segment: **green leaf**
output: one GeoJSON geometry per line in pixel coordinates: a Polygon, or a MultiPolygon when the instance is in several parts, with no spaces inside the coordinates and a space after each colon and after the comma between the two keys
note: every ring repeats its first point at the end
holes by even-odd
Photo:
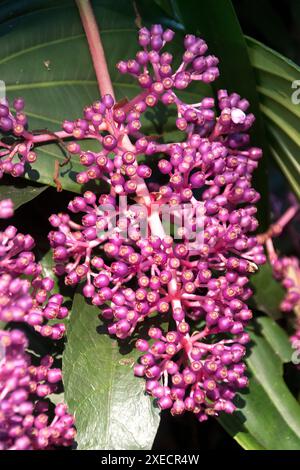
{"type": "Polygon", "coordinates": [[[117,341],[112,339],[101,331],[99,319],[99,309],[88,304],[80,293],[75,295],[68,331],[68,341],[63,357],[63,363],[65,398],[71,410],[75,415],[78,433],[77,440],[79,449],[92,449],[96,450],[109,449],[150,449],[152,445],[159,423],[159,414],[157,409],[153,408],[151,399],[144,392],[144,381],[133,376],[133,366],[139,354],[135,349],[131,350],[131,346],[126,343],[120,346],[117,341]]]}
{"type": "MultiPolygon", "coordinates": [[[[26,102],[26,112],[29,118],[30,129],[48,129],[53,132],[59,130],[63,119],[75,119],[82,116],[82,111],[84,107],[100,97],[88,46],[75,2],[71,0],[61,2],[53,1],[46,7],[42,3],[40,9],[36,9],[40,2],[32,0],[28,2],[19,1],[15,11],[18,15],[13,20],[0,22],[0,76],[6,85],[7,97],[11,100],[16,96],[22,95],[26,102]]],[[[136,16],[132,2],[101,0],[92,2],[99,25],[110,72],[117,99],[130,98],[141,92],[135,80],[127,75],[120,75],[116,68],[116,62],[134,57],[138,49],[137,38],[136,16]]],[[[61,164],[65,161],[65,152],[55,143],[37,145],[38,159],[27,172],[25,176],[30,180],[55,186],[53,180],[55,159],[61,164]]],[[[63,188],[75,192],[80,192],[82,188],[76,182],[76,174],[84,169],[80,164],[77,156],[72,156],[71,162],[60,168],[60,178],[63,188]]],[[[153,112],[148,112],[143,122],[145,134],[160,134],[168,138],[168,132],[173,131],[174,121],[162,116],[162,123],[159,123],[161,116],[156,116],[154,121],[153,112]]],[[[201,95],[201,87],[196,90],[184,91],[183,96],[192,103],[201,95]]],[[[83,149],[97,150],[100,146],[89,140],[82,145],[83,149]]],[[[4,19],[9,17],[9,10],[5,1],[2,15],[4,19]]],[[[175,49],[180,47],[180,37],[175,40],[175,49]]]]}
{"type": "Polygon", "coordinates": [[[15,210],[38,196],[48,188],[45,186],[31,184],[23,180],[16,179],[12,181],[1,181],[0,190],[0,200],[9,198],[13,201],[15,210]]]}
{"type": "Polygon", "coordinates": [[[58,280],[59,278],[54,274],[53,269],[54,264],[53,259],[53,253],[51,249],[42,255],[40,262],[42,266],[42,275],[45,277],[49,277],[55,281],[54,293],[55,292],[56,294],[59,290],[58,285],[58,280]]]}
{"type": "Polygon", "coordinates": [[[279,319],[282,315],[280,311],[279,306],[284,297],[284,290],[280,283],[273,278],[272,269],[269,263],[266,264],[261,266],[257,273],[251,278],[251,283],[254,288],[254,292],[253,296],[251,300],[253,302],[256,309],[266,313],[270,316],[275,319],[279,319]]]}
{"type": "Polygon", "coordinates": [[[65,401],[64,397],[64,393],[62,392],[60,393],[54,393],[49,395],[49,398],[51,402],[55,405],[59,404],[60,403],[64,403],[65,401]]]}
{"type": "Polygon", "coordinates": [[[277,355],[281,359],[282,363],[286,363],[290,362],[292,357],[293,351],[289,340],[285,331],[281,328],[280,328],[276,322],[272,321],[265,317],[261,317],[256,320],[266,340],[270,345],[277,355]]]}
{"type": "Polygon", "coordinates": [[[286,333],[272,320],[266,317],[256,319],[255,330],[251,333],[252,345],[247,362],[250,379],[250,385],[247,391],[239,394],[237,401],[239,410],[232,415],[222,416],[219,420],[226,429],[244,449],[251,450],[255,449],[278,450],[300,450],[300,406],[289,390],[283,379],[283,363],[291,361],[293,351],[286,333]]]}
{"type": "MultiPolygon", "coordinates": [[[[173,1],[171,0],[155,0],[155,2],[165,13],[171,17],[174,15],[174,8],[173,1]]],[[[140,2],[142,0],[139,0],[139,4],[140,2]]]]}
{"type": "Polygon", "coordinates": [[[73,299],[74,293],[73,294],[74,289],[65,285],[62,277],[56,276],[53,270],[55,264],[53,260],[53,250],[51,249],[45,253],[41,257],[40,261],[42,268],[42,275],[45,277],[49,277],[54,280],[54,284],[53,293],[60,293],[64,295],[65,299],[69,301],[73,299]]]}
{"type": "Polygon", "coordinates": [[[260,107],[263,114],[269,139],[270,148],[270,152],[281,170],[291,185],[298,197],[300,197],[299,187],[300,183],[300,146],[299,129],[300,105],[292,101],[292,95],[296,90],[294,82],[299,79],[300,67],[280,54],[251,38],[246,37],[250,59],[255,71],[256,78],[260,101],[260,107]]]}
{"type": "MultiPolygon", "coordinates": [[[[12,2],[9,0],[1,0],[0,18],[0,22],[4,22],[14,18],[25,13],[28,13],[34,10],[40,9],[44,9],[48,10],[50,6],[49,2],[45,2],[42,0],[15,0],[12,2]]],[[[63,0],[51,0],[51,6],[63,2],[63,0]]]]}
{"type": "Polygon", "coordinates": [[[210,52],[219,58],[220,77],[211,85],[216,93],[218,89],[224,88],[230,92],[236,92],[250,101],[250,110],[257,117],[251,132],[251,140],[252,144],[263,148],[265,158],[260,161],[259,169],[255,173],[255,186],[262,196],[258,204],[260,224],[263,231],[268,225],[268,199],[267,170],[267,160],[268,148],[261,113],[259,107],[259,99],[256,87],[255,76],[249,58],[246,42],[231,2],[227,0],[211,0],[207,2],[202,2],[200,8],[198,0],[191,0],[187,2],[183,0],[177,0],[175,3],[177,7],[176,12],[180,14],[186,31],[198,34],[207,41],[210,52]]]}

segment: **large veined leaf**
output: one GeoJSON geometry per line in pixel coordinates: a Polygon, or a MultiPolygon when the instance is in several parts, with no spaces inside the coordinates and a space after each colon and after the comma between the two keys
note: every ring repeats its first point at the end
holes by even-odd
{"type": "Polygon", "coordinates": [[[300,81],[299,83],[300,68],[294,63],[273,50],[267,47],[255,40],[248,37],[246,37],[250,59],[255,71],[258,91],[260,98],[260,107],[264,117],[269,140],[271,154],[288,180],[296,194],[300,197],[299,189],[300,177],[300,148],[299,125],[300,112],[299,95],[300,81]]]}
{"type": "MultiPolygon", "coordinates": [[[[6,1],[1,24],[1,6],[0,10],[0,79],[5,82],[8,99],[21,95],[25,98],[31,129],[48,129],[52,131],[59,130],[63,120],[81,117],[83,108],[98,98],[99,93],[87,42],[76,5],[73,0],[58,1],[50,0],[46,8],[44,3],[33,0],[24,3],[20,0],[14,8],[18,15],[10,20],[9,9],[6,1]]],[[[139,93],[140,89],[131,77],[118,74],[115,65],[119,60],[133,58],[137,50],[137,27],[135,23],[136,15],[132,3],[122,0],[112,2],[108,0],[97,0],[93,2],[94,12],[98,22],[111,76],[117,99],[130,98],[139,93]]],[[[53,142],[37,146],[38,160],[26,174],[26,178],[48,184],[53,186],[54,164],[57,159],[61,165],[66,156],[63,150],[53,142]]],[[[76,174],[83,169],[75,155],[70,163],[60,168],[60,180],[64,189],[80,193],[81,188],[76,182],[76,174]]],[[[163,115],[163,124],[153,124],[154,116],[147,112],[144,128],[146,133],[167,135],[173,129],[163,115]]],[[[189,101],[193,102],[201,97],[201,87],[197,86],[197,91],[184,91],[183,95],[189,101]]],[[[97,149],[97,145],[85,142],[83,148],[97,149]]],[[[180,36],[175,42],[175,48],[180,46],[180,36]]]]}
{"type": "Polygon", "coordinates": [[[126,353],[126,347],[121,347],[107,335],[100,331],[99,309],[88,305],[82,295],[78,293],[74,299],[73,307],[68,329],[68,340],[63,357],[63,363],[65,398],[71,410],[75,415],[78,433],[77,439],[79,449],[111,449],[150,449],[152,445],[159,423],[159,416],[158,409],[153,407],[150,397],[145,395],[144,388],[144,381],[134,377],[132,367],[139,354],[135,349],[126,353]]]}
{"type": "Polygon", "coordinates": [[[251,334],[252,344],[251,351],[247,360],[248,370],[250,377],[250,387],[245,393],[240,393],[237,402],[239,410],[230,416],[224,416],[219,420],[225,428],[245,450],[300,450],[300,405],[289,390],[283,379],[283,364],[291,361],[293,352],[286,333],[272,320],[266,317],[257,318],[255,330],[251,334]]]}

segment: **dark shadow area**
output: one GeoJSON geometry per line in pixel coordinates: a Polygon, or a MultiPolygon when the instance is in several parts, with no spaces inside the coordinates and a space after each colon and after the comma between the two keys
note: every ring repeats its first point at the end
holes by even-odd
{"type": "Polygon", "coordinates": [[[296,365],[292,363],[287,363],[289,364],[284,364],[284,375],[283,373],[284,380],[294,397],[299,401],[300,401],[300,365],[296,365]]]}
{"type": "Polygon", "coordinates": [[[237,0],[233,0],[233,4],[244,33],[260,41],[284,55],[285,55],[299,64],[300,60],[300,34],[299,30],[300,2],[297,0],[237,0]]]}
{"type": "Polygon", "coordinates": [[[232,450],[241,450],[240,446],[231,438],[217,421],[212,418],[205,422],[201,423],[190,413],[185,413],[183,416],[173,417],[168,410],[161,413],[161,420],[153,446],[151,450],[176,450],[180,451],[203,450],[208,450],[223,449],[227,451],[232,450]]]}

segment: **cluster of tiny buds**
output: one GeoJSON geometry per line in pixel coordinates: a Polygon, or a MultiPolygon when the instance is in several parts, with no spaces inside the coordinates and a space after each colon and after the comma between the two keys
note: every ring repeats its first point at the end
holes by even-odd
{"type": "Polygon", "coordinates": [[[270,259],[273,270],[274,277],[278,280],[280,280],[283,286],[287,290],[284,298],[280,305],[280,309],[285,312],[289,312],[293,310],[300,302],[300,269],[299,260],[295,257],[277,257],[275,260],[270,259]]]}
{"type": "MultiPolygon", "coordinates": [[[[221,410],[231,414],[236,408],[232,401],[237,390],[248,385],[248,380],[245,374],[245,365],[241,362],[246,352],[245,345],[249,340],[248,335],[244,333],[237,342],[230,340],[223,340],[214,344],[209,344],[201,341],[202,333],[190,336],[182,331],[168,331],[165,335],[160,328],[153,327],[148,331],[152,344],[143,339],[139,339],[136,344],[137,349],[144,353],[134,370],[137,376],[146,376],[146,390],[156,399],[160,409],[170,409],[173,415],[178,415],[188,411],[193,412],[200,421],[204,421],[210,416],[218,415],[221,410]]],[[[184,318],[183,312],[177,311],[175,316],[184,318]]],[[[225,323],[224,319],[224,329],[226,332],[225,323]]]]}
{"type": "Polygon", "coordinates": [[[0,130],[3,136],[0,142],[0,178],[5,173],[18,177],[23,175],[25,170],[25,165],[34,163],[37,157],[35,152],[31,150],[33,146],[32,138],[32,134],[28,132],[27,127],[28,122],[27,117],[23,110],[25,103],[23,98],[16,98],[13,102],[14,113],[11,109],[7,100],[2,100],[0,104],[0,130]],[[10,141],[7,137],[13,137],[13,142],[10,141]]]}
{"type": "Polygon", "coordinates": [[[28,342],[23,332],[16,330],[6,331],[0,330],[0,348],[1,352],[0,367],[0,450],[51,450],[71,446],[75,437],[74,418],[68,413],[67,406],[62,403],[56,405],[52,411],[50,407],[48,397],[56,391],[61,380],[61,370],[53,367],[53,359],[49,356],[44,357],[38,366],[31,364],[30,356],[26,352],[28,342]]]}
{"type": "Polygon", "coordinates": [[[176,105],[178,116],[176,124],[180,130],[188,130],[188,123],[197,124],[204,132],[214,118],[215,114],[213,110],[214,102],[213,98],[205,98],[201,102],[190,105],[185,103],[178,97],[177,90],[182,90],[188,87],[192,81],[197,80],[206,83],[212,82],[219,76],[218,59],[214,56],[206,54],[208,47],[204,40],[191,35],[186,35],[184,39],[184,46],[185,50],[179,66],[175,71],[172,67],[173,57],[169,52],[162,52],[165,44],[173,39],[175,33],[169,29],[163,31],[161,25],[153,25],[151,29],[142,28],[139,33],[139,43],[143,50],[138,51],[135,59],[120,62],[116,65],[120,73],[128,73],[137,79],[139,85],[142,89],[142,93],[134,100],[141,99],[148,106],[153,107],[160,101],[165,105],[176,105]]]}
{"type": "MultiPolygon", "coordinates": [[[[36,262],[34,253],[31,251],[34,247],[34,239],[29,235],[24,235],[18,232],[15,226],[8,225],[0,234],[0,320],[4,322],[25,322],[42,335],[56,340],[62,338],[65,331],[65,327],[64,323],[54,323],[55,319],[62,320],[69,314],[67,308],[63,306],[63,296],[59,294],[50,294],[54,287],[54,282],[52,278],[42,276],[42,268],[40,264],[36,262]]],[[[9,200],[5,200],[0,203],[0,208],[3,208],[3,214],[6,218],[13,213],[13,203],[9,200]]]]}
{"type": "Polygon", "coordinates": [[[120,73],[128,73],[136,77],[141,87],[146,89],[150,89],[157,93],[161,94],[167,90],[174,88],[179,90],[184,89],[194,80],[200,80],[205,83],[209,83],[213,81],[220,75],[217,66],[219,61],[216,57],[211,55],[205,56],[208,48],[204,40],[191,35],[185,35],[184,44],[185,51],[182,57],[181,63],[175,72],[172,68],[173,56],[168,52],[161,52],[165,44],[173,40],[175,32],[169,29],[163,31],[162,25],[153,25],[150,30],[144,27],[139,32],[139,44],[143,49],[138,51],[135,59],[120,62],[116,65],[120,73]]]}
{"type": "MultiPolygon", "coordinates": [[[[24,333],[16,329],[9,331],[0,330],[0,450],[47,450],[71,446],[75,436],[74,419],[67,411],[66,404],[57,404],[54,410],[49,408],[49,395],[56,392],[61,381],[61,370],[53,367],[53,357],[45,356],[37,367],[31,364],[30,356],[26,351],[28,347],[28,341],[24,333]]],[[[34,242],[31,236],[18,233],[14,226],[8,226],[0,234],[0,320],[8,324],[12,322],[26,322],[42,335],[57,340],[63,336],[65,328],[63,323],[50,325],[46,324],[49,320],[66,318],[68,311],[63,305],[63,298],[60,294],[50,295],[54,285],[53,279],[41,277],[41,267],[35,260],[32,250],[34,242]]],[[[7,218],[13,215],[13,204],[11,200],[0,201],[0,218],[7,218]]]]}
{"type": "Polygon", "coordinates": [[[136,135],[138,138],[138,132],[141,127],[141,114],[147,109],[147,105],[142,101],[135,106],[135,110],[127,113],[121,107],[117,107],[113,99],[110,95],[105,95],[102,99],[85,108],[83,117],[74,121],[64,121],[63,126],[63,130],[77,139],[89,138],[98,140],[102,147],[101,152],[82,151],[79,142],[72,142],[67,145],[68,151],[72,154],[80,154],[80,162],[87,170],[78,173],[76,178],[78,183],[83,184],[88,182],[89,180],[102,179],[113,186],[116,194],[133,193],[136,189],[136,184],[134,180],[136,177],[149,178],[151,175],[151,169],[146,165],[137,163],[137,155],[143,153],[149,145],[144,139],[137,139],[135,151],[122,150],[122,143],[125,135],[136,135]],[[115,159],[111,159],[112,152],[116,153],[115,159]],[[102,135],[103,131],[105,131],[105,135],[102,135]]]}
{"type": "Polygon", "coordinates": [[[56,319],[64,319],[68,314],[67,308],[62,305],[64,297],[59,294],[48,295],[53,287],[53,280],[49,278],[44,278],[38,277],[31,281],[14,277],[7,273],[0,276],[0,292],[1,296],[0,315],[0,320],[4,322],[24,322],[31,326],[44,337],[48,337],[54,340],[61,339],[65,332],[65,325],[61,323],[46,324],[52,322],[56,319]]]}
{"type": "Polygon", "coordinates": [[[291,343],[292,345],[296,344],[299,350],[300,330],[300,263],[298,258],[292,256],[290,257],[286,256],[280,257],[276,255],[274,256],[270,256],[270,263],[272,267],[274,276],[276,280],[280,281],[285,291],[284,297],[280,304],[280,310],[285,313],[293,312],[295,316],[293,323],[294,331],[290,338],[291,343]]]}

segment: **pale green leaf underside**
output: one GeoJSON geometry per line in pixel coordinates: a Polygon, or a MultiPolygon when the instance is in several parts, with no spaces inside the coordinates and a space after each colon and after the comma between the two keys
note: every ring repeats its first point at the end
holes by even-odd
{"type": "Polygon", "coordinates": [[[144,389],[145,385],[143,380],[134,377],[133,366],[139,354],[135,348],[127,350],[128,345],[122,347],[114,340],[102,332],[98,309],[88,304],[81,294],[76,294],[74,300],[68,331],[68,340],[63,358],[63,364],[65,395],[66,400],[71,410],[75,415],[78,430],[77,439],[79,449],[116,449],[120,450],[139,449],[151,449],[159,423],[159,414],[158,409],[153,407],[151,398],[146,395],[144,389]]]}

